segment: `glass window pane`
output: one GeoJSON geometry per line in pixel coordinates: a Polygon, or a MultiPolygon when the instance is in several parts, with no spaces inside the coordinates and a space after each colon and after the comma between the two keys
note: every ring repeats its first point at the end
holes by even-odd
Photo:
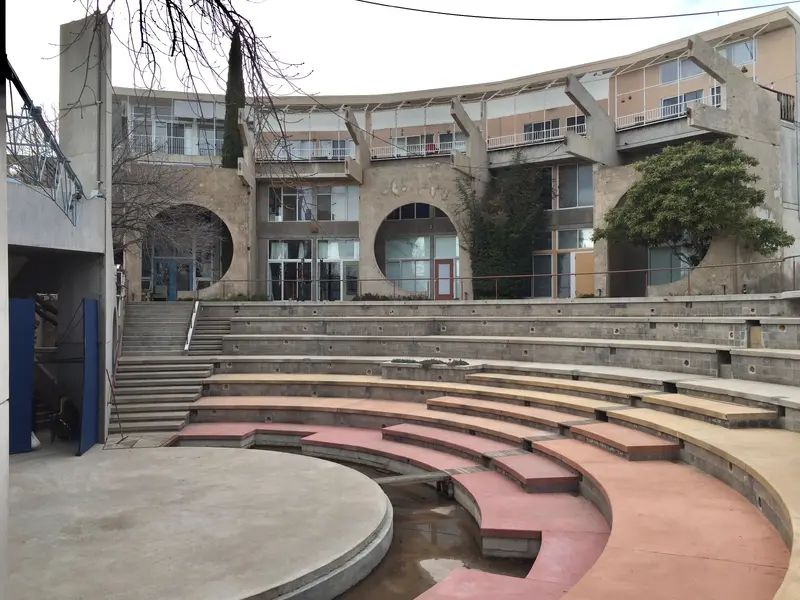
{"type": "Polygon", "coordinates": [[[571,253],[559,253],[556,257],[557,275],[557,298],[567,298],[571,297],[571,283],[572,275],[570,274],[571,270],[571,253]]]}
{"type": "Polygon", "coordinates": [[[269,214],[268,221],[282,221],[281,198],[281,188],[269,188],[269,214]]]}
{"type": "Polygon", "coordinates": [[[674,60],[660,65],[660,84],[670,83],[678,80],[678,73],[679,69],[677,60],[674,60]]]}
{"type": "Polygon", "coordinates": [[[401,267],[400,272],[400,277],[399,286],[403,289],[411,291],[415,291],[416,279],[416,261],[402,261],[400,264],[401,267]]]}
{"type": "Polygon", "coordinates": [[[400,219],[415,219],[415,204],[405,204],[400,209],[400,219]]]}
{"type": "Polygon", "coordinates": [[[753,41],[746,41],[744,42],[740,42],[729,47],[730,49],[728,59],[736,66],[741,66],[752,62],[755,58],[755,47],[753,41]]]}
{"type": "Polygon", "coordinates": [[[347,221],[347,215],[346,192],[344,188],[338,186],[333,188],[332,187],[331,204],[331,220],[336,221],[347,221]]]}
{"type": "Polygon", "coordinates": [[[273,260],[278,259],[287,258],[287,248],[285,242],[277,241],[271,241],[269,245],[269,259],[273,260]]]}
{"type": "Polygon", "coordinates": [[[295,195],[287,195],[286,191],[284,191],[283,198],[283,221],[286,222],[298,220],[297,215],[298,197],[295,195]]]}
{"type": "Polygon", "coordinates": [[[330,242],[321,240],[318,241],[318,245],[317,258],[321,260],[329,259],[330,255],[329,254],[330,242]]]}
{"type": "Polygon", "coordinates": [[[649,285],[662,285],[671,282],[671,273],[668,269],[672,266],[671,261],[672,252],[670,248],[666,247],[648,248],[649,267],[651,270],[649,273],[649,285]]]}
{"type": "Polygon", "coordinates": [[[578,248],[593,248],[594,244],[592,239],[593,233],[593,229],[582,229],[578,231],[578,248]]]}
{"type": "Polygon", "coordinates": [[[415,215],[417,219],[425,219],[430,218],[430,205],[423,203],[416,203],[415,207],[416,215],[415,215]]]}
{"type": "Polygon", "coordinates": [[[580,165],[578,168],[578,206],[593,206],[593,169],[592,165],[580,165]]]}
{"type": "Polygon", "coordinates": [[[282,300],[282,263],[270,263],[269,268],[268,294],[272,300],[282,300]]]}
{"type": "Polygon", "coordinates": [[[453,236],[437,236],[434,241],[435,249],[434,248],[436,258],[458,258],[458,248],[457,237],[453,236]]]}
{"type": "Polygon", "coordinates": [[[356,186],[347,186],[347,216],[346,220],[351,221],[358,221],[359,217],[360,187],[356,186]]]}
{"type": "Polygon", "coordinates": [[[415,277],[416,277],[414,289],[416,292],[423,293],[427,293],[429,288],[430,270],[430,260],[419,260],[414,262],[415,268],[415,277]]]}
{"type": "Polygon", "coordinates": [[[571,208],[577,206],[578,187],[577,174],[577,166],[565,166],[559,168],[559,189],[558,208],[571,208]]]}
{"type": "Polygon", "coordinates": [[[398,261],[386,261],[386,272],[387,278],[391,281],[397,281],[400,277],[400,267],[401,263],[398,261]]]}
{"type": "Polygon", "coordinates": [[[533,284],[533,294],[534,298],[547,298],[552,297],[552,277],[548,276],[552,274],[552,254],[533,255],[533,271],[534,275],[533,284]]]}
{"type": "Polygon", "coordinates": [[[702,99],[703,95],[703,90],[697,90],[683,94],[683,99],[682,97],[683,102],[689,102],[698,100],[702,99]]]}
{"type": "Polygon", "coordinates": [[[578,230],[562,230],[557,232],[557,249],[573,249],[578,248],[578,230]]]}
{"type": "Polygon", "coordinates": [[[332,200],[330,194],[323,194],[318,192],[317,197],[317,219],[321,221],[328,221],[332,220],[332,200]]]}
{"type": "Polygon", "coordinates": [[[430,258],[430,237],[419,237],[417,238],[399,238],[387,239],[386,244],[386,259],[413,258],[430,258]]]}
{"type": "Polygon", "coordinates": [[[703,70],[693,61],[689,59],[683,59],[681,62],[681,78],[683,79],[693,77],[702,74],[703,70]]]}
{"type": "Polygon", "coordinates": [[[351,262],[344,265],[345,269],[344,276],[345,274],[345,296],[354,296],[358,294],[358,262],[351,262]]]}

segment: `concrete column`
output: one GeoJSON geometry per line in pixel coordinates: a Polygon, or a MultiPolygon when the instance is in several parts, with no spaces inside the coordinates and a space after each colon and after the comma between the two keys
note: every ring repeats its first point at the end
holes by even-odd
{"type": "Polygon", "coordinates": [[[471,178],[476,191],[479,195],[484,193],[490,180],[488,151],[486,141],[479,128],[468,115],[460,101],[456,98],[452,98],[450,113],[456,124],[467,139],[466,144],[467,149],[466,156],[457,152],[453,154],[453,165],[455,169],[471,178]]]}
{"type": "MultiPolygon", "coordinates": [[[[7,598],[7,574],[8,556],[7,549],[8,527],[9,410],[9,362],[8,267],[7,202],[7,184],[4,180],[0,189],[0,598],[7,598]]],[[[0,127],[2,131],[2,152],[0,152],[0,165],[2,172],[6,173],[6,97],[4,93],[1,101],[0,127]]],[[[7,83],[4,76],[3,81],[5,87],[7,83]]]]}
{"type": "Polygon", "coordinates": [[[99,422],[99,437],[104,440],[107,430],[107,418],[106,403],[110,397],[110,386],[105,371],[112,369],[113,345],[113,315],[115,308],[115,271],[113,261],[113,242],[111,233],[113,97],[112,89],[110,27],[106,18],[100,14],[62,25],[60,31],[60,43],[59,110],[60,144],[66,156],[70,157],[71,163],[89,198],[81,200],[78,211],[95,211],[104,213],[103,252],[86,261],[91,272],[64,282],[67,298],[79,293],[83,297],[96,297],[99,302],[100,409],[99,422]]]}
{"type": "Polygon", "coordinates": [[[587,131],[585,137],[573,132],[567,132],[565,138],[566,153],[608,166],[616,166],[621,163],[616,142],[616,127],[614,122],[603,108],[586,89],[577,77],[570,74],[567,78],[565,93],[581,112],[585,114],[587,131]]]}

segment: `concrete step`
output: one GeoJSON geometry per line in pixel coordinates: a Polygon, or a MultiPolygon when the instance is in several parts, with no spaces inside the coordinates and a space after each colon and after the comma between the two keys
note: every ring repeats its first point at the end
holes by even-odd
{"type": "Polygon", "coordinates": [[[117,386],[117,393],[121,396],[148,396],[164,394],[188,394],[199,393],[203,390],[201,382],[194,380],[190,380],[188,384],[178,385],[169,385],[168,381],[160,382],[158,386],[141,386],[131,385],[117,386]]]}
{"type": "Polygon", "coordinates": [[[179,375],[184,378],[193,380],[207,378],[212,372],[212,368],[205,370],[176,370],[166,369],[157,371],[149,369],[145,369],[138,371],[132,371],[118,372],[116,376],[116,380],[119,385],[122,381],[138,380],[136,381],[161,380],[167,380],[179,375]]]}
{"type": "MultiPolygon", "coordinates": [[[[130,404],[140,404],[144,402],[150,403],[169,404],[177,402],[192,402],[201,397],[200,392],[188,394],[187,393],[179,394],[156,394],[145,396],[139,395],[119,394],[118,392],[114,399],[117,405],[130,404]]],[[[111,410],[113,412],[113,406],[111,410]]]]}
{"type": "Polygon", "coordinates": [[[116,433],[121,431],[124,433],[167,432],[179,431],[185,423],[185,419],[178,420],[136,421],[112,422],[109,428],[111,433],[116,433]]]}
{"type": "Polygon", "coordinates": [[[201,364],[209,364],[201,359],[194,359],[186,356],[181,353],[177,353],[167,357],[121,357],[119,364],[120,368],[127,368],[132,366],[155,365],[165,368],[185,368],[201,364]]]}
{"type": "Polygon", "coordinates": [[[204,377],[196,378],[187,378],[185,377],[169,379],[170,378],[160,379],[156,382],[151,381],[151,379],[146,375],[137,379],[134,378],[118,380],[118,387],[123,387],[127,389],[131,387],[142,387],[149,388],[154,386],[161,387],[196,387],[202,384],[204,377]]]}
{"type": "Polygon", "coordinates": [[[111,409],[111,414],[124,414],[146,412],[178,412],[182,411],[186,412],[190,410],[194,403],[191,401],[182,401],[180,402],[158,403],[147,402],[139,403],[121,403],[111,409]]]}

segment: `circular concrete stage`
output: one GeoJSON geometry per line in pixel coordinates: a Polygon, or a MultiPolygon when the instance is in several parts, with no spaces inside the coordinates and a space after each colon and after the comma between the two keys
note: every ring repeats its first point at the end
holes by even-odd
{"type": "Polygon", "coordinates": [[[380,487],[364,475],[343,466],[304,456],[264,451],[186,447],[124,450],[95,450],[81,458],[56,456],[31,457],[11,465],[10,540],[10,598],[17,600],[144,600],[240,600],[253,597],[327,600],[335,597],[368,574],[385,555],[392,538],[392,507],[380,487]]]}

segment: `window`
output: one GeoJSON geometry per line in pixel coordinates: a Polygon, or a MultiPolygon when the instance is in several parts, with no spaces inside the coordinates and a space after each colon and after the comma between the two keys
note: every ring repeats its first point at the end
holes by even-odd
{"type": "Polygon", "coordinates": [[[268,248],[268,294],[272,300],[311,300],[311,240],[270,240],[268,248]]]}
{"type": "Polygon", "coordinates": [[[539,251],[552,250],[553,246],[553,232],[548,231],[537,235],[534,241],[534,251],[539,251]]]}
{"type": "Polygon", "coordinates": [[[459,151],[466,151],[466,135],[462,132],[455,132],[455,139],[453,133],[449,133],[439,134],[438,139],[440,150],[444,152],[449,152],[454,150],[459,151]]]}
{"type": "Polygon", "coordinates": [[[427,135],[423,135],[399,137],[389,138],[393,147],[394,156],[422,155],[436,151],[433,133],[427,135]]]}
{"type": "Polygon", "coordinates": [[[318,254],[317,258],[320,260],[357,260],[359,255],[359,240],[320,240],[318,243],[318,254]]]}
{"type": "Polygon", "coordinates": [[[385,248],[386,264],[386,277],[403,290],[425,294],[429,293],[430,273],[430,253],[431,237],[424,237],[387,239],[385,248]]]}
{"type": "Polygon", "coordinates": [[[356,295],[358,288],[358,266],[359,240],[320,240],[318,244],[317,255],[319,266],[319,299],[325,301],[335,301],[356,295]]]}
{"type": "Polygon", "coordinates": [[[718,49],[718,53],[725,58],[735,66],[742,66],[756,61],[756,40],[748,40],[727,45],[718,49]]]}
{"type": "Polygon", "coordinates": [[[662,99],[661,104],[662,118],[681,116],[686,114],[686,104],[691,102],[702,101],[703,97],[703,90],[697,90],[677,96],[662,99]]]}
{"type": "Polygon", "coordinates": [[[524,138],[525,142],[542,141],[559,136],[559,127],[560,121],[558,118],[539,122],[524,124],[523,129],[524,138]]]}
{"type": "Polygon", "coordinates": [[[268,209],[269,213],[268,220],[275,222],[309,221],[313,219],[311,204],[311,190],[308,188],[269,188],[269,205],[268,209]]]}
{"type": "Polygon", "coordinates": [[[572,165],[559,167],[559,188],[558,209],[593,206],[593,168],[591,164],[585,164],[583,165],[572,165]]]}
{"type": "Polygon", "coordinates": [[[667,247],[654,247],[648,249],[648,268],[651,269],[648,273],[648,285],[661,285],[674,282],[679,280],[685,276],[687,272],[687,264],[683,258],[675,254],[671,248],[667,247]]]}
{"type": "Polygon", "coordinates": [[[199,154],[202,156],[217,156],[221,155],[224,133],[224,124],[220,122],[215,125],[213,123],[209,124],[202,124],[198,126],[199,142],[199,154]]]}
{"type": "Polygon", "coordinates": [[[322,140],[318,141],[319,147],[316,153],[317,158],[337,160],[344,160],[347,156],[354,157],[355,144],[350,140],[340,140],[322,140]]]}
{"type": "Polygon", "coordinates": [[[704,72],[692,59],[675,59],[661,64],[659,68],[660,78],[660,83],[665,84],[672,83],[681,79],[686,79],[697,76],[704,72]]]}
{"type": "MultiPolygon", "coordinates": [[[[425,203],[410,203],[403,206],[392,211],[387,218],[387,220],[402,220],[423,219],[427,219],[431,217],[431,206],[425,203]]],[[[439,217],[438,213],[436,216],[439,217]]]]}
{"type": "Polygon", "coordinates": [[[569,117],[566,120],[566,125],[567,131],[575,132],[580,133],[585,133],[586,129],[586,119],[585,115],[579,115],[581,116],[569,117]]]}
{"type": "Polygon", "coordinates": [[[593,233],[593,229],[572,229],[568,230],[561,230],[557,231],[557,250],[580,249],[588,249],[593,248],[593,243],[592,239],[593,233]]]}
{"type": "Polygon", "coordinates": [[[721,86],[714,86],[710,90],[711,105],[715,107],[722,107],[722,90],[721,86]]]}
{"type": "Polygon", "coordinates": [[[548,253],[546,254],[538,254],[533,256],[533,285],[532,294],[534,298],[552,298],[552,254],[548,253]]]}
{"type": "Polygon", "coordinates": [[[359,215],[359,208],[360,190],[358,186],[323,186],[316,189],[316,198],[317,220],[322,221],[358,221],[359,215]]]}

